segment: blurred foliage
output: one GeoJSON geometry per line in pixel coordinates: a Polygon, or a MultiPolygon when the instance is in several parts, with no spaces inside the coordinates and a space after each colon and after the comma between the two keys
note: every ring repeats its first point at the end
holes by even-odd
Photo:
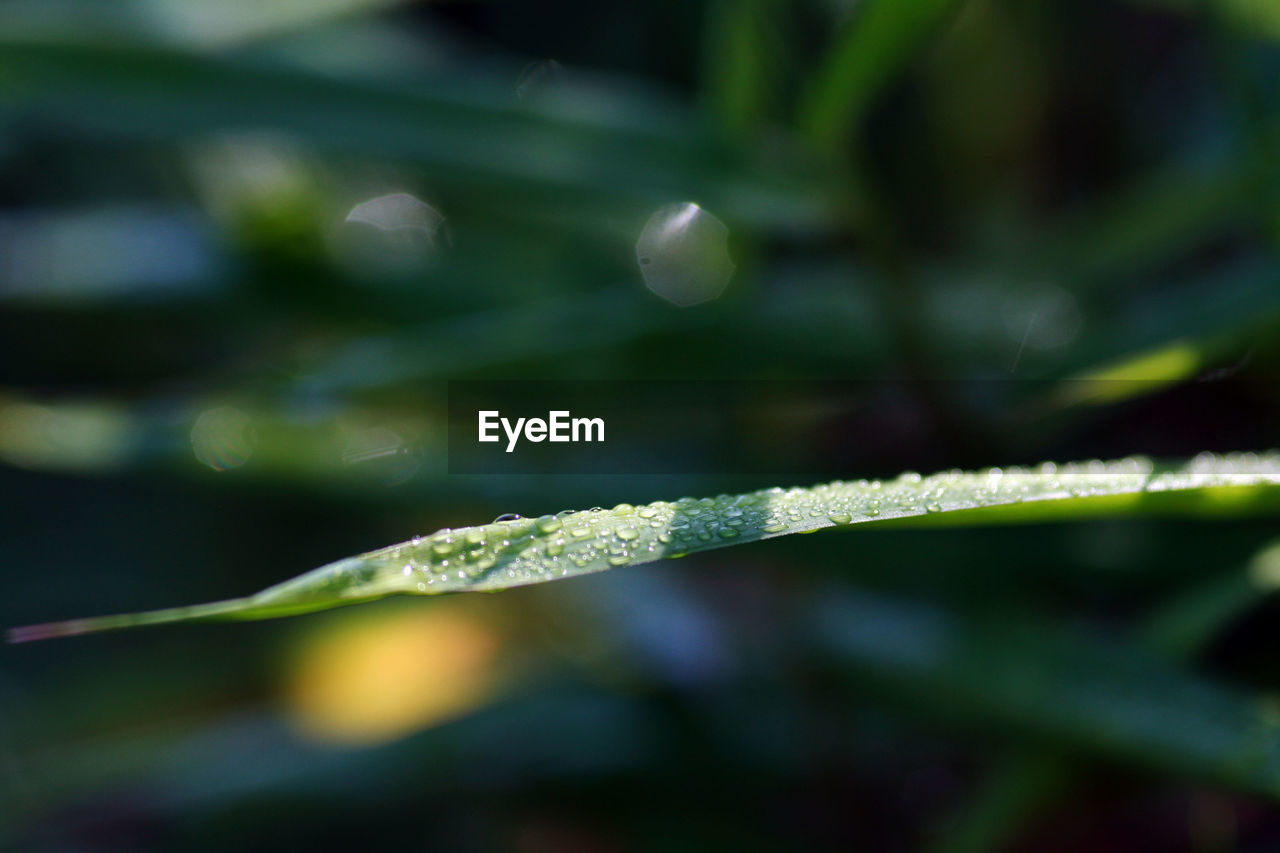
{"type": "MultiPolygon", "coordinates": [[[[1137,453],[1165,456],[1280,446],[1278,18],[1267,2],[927,0],[557,3],[227,0],[0,1],[0,459],[4,625],[226,597],[411,534],[520,514],[790,485],[740,476],[449,476],[443,455],[447,379],[897,378],[909,391],[886,399],[871,426],[826,437],[833,478],[1137,453]],[[635,243],[654,211],[689,201],[725,223],[735,273],[718,299],[682,309],[645,288],[635,243]],[[358,204],[405,192],[439,215],[439,226],[383,230],[347,217],[358,204]]],[[[197,626],[12,647],[0,656],[0,841],[19,850],[206,849],[264,845],[460,849],[1269,849],[1277,844],[1274,518],[1230,516],[1206,520],[1119,519],[972,529],[877,528],[772,542],[462,602],[453,598],[259,624],[197,626]]],[[[762,418],[760,452],[778,439],[762,418]]]]}

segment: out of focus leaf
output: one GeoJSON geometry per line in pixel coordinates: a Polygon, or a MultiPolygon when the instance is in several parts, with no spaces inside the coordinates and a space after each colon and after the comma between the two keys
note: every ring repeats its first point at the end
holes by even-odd
{"type": "Polygon", "coordinates": [[[1045,807],[1048,802],[1061,795],[1071,782],[1072,765],[1057,755],[1029,752],[1008,757],[990,772],[963,813],[957,826],[947,828],[932,848],[933,853],[974,853],[1002,849],[1019,826],[1032,814],[1045,807]]]}
{"type": "Polygon", "coordinates": [[[556,97],[520,106],[508,88],[482,78],[385,82],[343,80],[261,61],[206,57],[151,47],[0,39],[4,75],[0,93],[0,115],[105,135],[180,141],[211,134],[252,131],[281,133],[321,150],[402,160],[420,165],[439,185],[510,194],[532,187],[561,193],[563,204],[611,202],[645,207],[690,197],[742,221],[796,227],[822,219],[822,192],[813,180],[751,165],[747,158],[726,151],[678,106],[654,97],[611,90],[606,110],[597,91],[568,88],[556,97]]]}
{"type": "Polygon", "coordinates": [[[708,7],[706,60],[703,73],[710,105],[727,131],[738,132],[762,121],[776,96],[780,42],[777,34],[779,5],[775,0],[714,0],[708,7]]]}
{"type": "MultiPolygon", "coordinates": [[[[1210,0],[1219,15],[1242,34],[1271,39],[1280,39],[1280,6],[1265,0],[1210,0]]],[[[1204,4],[1201,0],[1131,0],[1134,4],[1156,9],[1164,9],[1190,15],[1202,13],[1204,4]]]]}
{"type": "Polygon", "coordinates": [[[101,35],[106,32],[122,37],[137,37],[139,32],[170,42],[205,48],[225,47],[325,22],[335,18],[370,12],[402,4],[406,0],[221,0],[211,3],[200,0],[116,0],[106,4],[85,0],[9,0],[0,11],[0,30],[19,31],[56,32],[72,36],[101,35]]]}
{"type": "Polygon", "coordinates": [[[814,624],[821,643],[837,660],[899,698],[936,713],[1066,745],[1099,756],[1274,796],[1280,795],[1280,723],[1256,698],[1191,676],[1164,659],[1134,647],[1011,617],[970,621],[926,605],[862,595],[833,596],[821,604],[814,624]]]}
{"type": "Polygon", "coordinates": [[[1134,274],[1188,251],[1231,228],[1260,224],[1266,212],[1251,203],[1259,187],[1268,185],[1276,176],[1275,158],[1268,152],[1262,156],[1239,156],[1220,163],[1195,166],[1184,164],[1145,177],[1088,211],[1070,217],[1050,232],[1052,236],[1036,263],[1039,268],[1062,278],[1097,287],[1134,274]]]}
{"type": "MultiPolygon", "coordinates": [[[[958,853],[996,849],[1002,846],[1017,828],[1076,783],[1080,762],[1061,753],[1032,750],[1011,756],[993,768],[960,817],[960,824],[946,832],[934,849],[936,853],[958,853]]],[[[1235,571],[1197,584],[1156,609],[1143,625],[1141,646],[1174,663],[1187,663],[1205,648],[1217,632],[1268,593],[1273,592],[1280,581],[1280,543],[1274,543],[1255,556],[1246,572],[1235,571]]]]}
{"type": "Polygon", "coordinates": [[[1147,645],[1176,660],[1187,661],[1207,646],[1209,642],[1224,626],[1280,587],[1280,541],[1273,543],[1256,554],[1244,570],[1235,570],[1197,585],[1161,606],[1144,627],[1144,635],[1147,645]]]}
{"type": "Polygon", "coordinates": [[[822,148],[829,149],[839,144],[849,130],[871,105],[873,100],[910,59],[914,52],[956,0],[867,0],[859,4],[853,18],[839,35],[812,82],[800,116],[801,124],[812,141],[822,148]]]}

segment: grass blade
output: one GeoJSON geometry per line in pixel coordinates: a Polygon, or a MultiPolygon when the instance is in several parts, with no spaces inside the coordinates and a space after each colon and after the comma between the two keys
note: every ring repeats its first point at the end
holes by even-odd
{"type": "Polygon", "coordinates": [[[1243,692],[1191,675],[1164,658],[1137,647],[1036,620],[966,618],[922,603],[871,596],[834,594],[819,604],[814,621],[815,642],[854,677],[879,686],[887,695],[939,717],[1017,733],[1031,741],[1069,745],[1077,751],[1275,797],[1280,794],[1280,728],[1267,704],[1243,692]]]}
{"type": "MultiPolygon", "coordinates": [[[[1085,763],[1075,756],[1039,749],[1015,754],[995,766],[933,848],[934,853],[954,853],[1001,849],[1019,829],[1071,788],[1079,786],[1085,763]]],[[[1254,556],[1248,571],[1231,573],[1194,586],[1161,606],[1145,620],[1139,634],[1142,647],[1169,662],[1186,665],[1204,652],[1212,640],[1226,625],[1274,591],[1280,580],[1280,540],[1254,556]]]]}
{"type": "Polygon", "coordinates": [[[335,562],[246,598],[195,607],[32,626],[9,631],[10,642],[169,622],[273,618],[393,595],[497,590],[624,567],[767,538],[869,522],[966,525],[1069,519],[1150,512],[1235,513],[1276,505],[1280,483],[1280,452],[1199,456],[1178,466],[1161,466],[1144,457],[1022,468],[946,472],[924,477],[910,472],[890,481],[838,481],[809,488],[770,489],[742,494],[582,511],[498,521],[484,526],[450,529],[335,562]]]}
{"type": "Polygon", "coordinates": [[[955,0],[870,0],[861,6],[854,19],[841,34],[811,86],[800,117],[800,123],[814,143],[826,151],[837,147],[847,132],[869,107],[873,99],[904,65],[955,0]]]}
{"type": "Polygon", "coordinates": [[[726,132],[738,134],[764,121],[775,101],[779,87],[778,78],[782,47],[778,32],[782,10],[774,0],[716,0],[707,6],[706,42],[703,78],[709,105],[726,132]]]}
{"type": "Polygon", "coordinates": [[[549,105],[521,105],[505,82],[478,77],[393,81],[337,78],[263,61],[204,56],[137,44],[123,46],[0,38],[5,85],[0,88],[0,111],[60,129],[138,140],[182,141],[222,133],[273,131],[323,151],[418,164],[438,185],[511,194],[529,190],[559,193],[561,203],[624,202],[641,209],[673,198],[694,197],[704,204],[732,212],[738,221],[793,226],[824,219],[820,189],[811,179],[748,163],[750,157],[728,152],[682,105],[629,90],[568,90],[549,105]],[[599,110],[602,93],[613,107],[599,110]]]}

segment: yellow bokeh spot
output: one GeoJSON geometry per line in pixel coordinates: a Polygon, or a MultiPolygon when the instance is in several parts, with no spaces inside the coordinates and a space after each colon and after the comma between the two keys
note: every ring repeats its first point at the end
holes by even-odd
{"type": "Polygon", "coordinates": [[[462,715],[484,704],[496,687],[495,661],[502,641],[484,620],[454,604],[441,601],[406,609],[381,612],[332,625],[304,642],[288,676],[285,693],[289,714],[297,729],[306,737],[327,743],[358,745],[384,742],[462,715]]]}

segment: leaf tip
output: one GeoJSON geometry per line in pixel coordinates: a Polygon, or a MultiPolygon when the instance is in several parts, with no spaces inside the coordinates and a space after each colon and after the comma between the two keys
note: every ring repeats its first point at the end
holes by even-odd
{"type": "Polygon", "coordinates": [[[5,640],[7,644],[17,644],[61,637],[72,636],[87,633],[91,630],[84,620],[73,620],[71,621],[46,623],[17,627],[8,629],[5,634],[5,640]]]}

